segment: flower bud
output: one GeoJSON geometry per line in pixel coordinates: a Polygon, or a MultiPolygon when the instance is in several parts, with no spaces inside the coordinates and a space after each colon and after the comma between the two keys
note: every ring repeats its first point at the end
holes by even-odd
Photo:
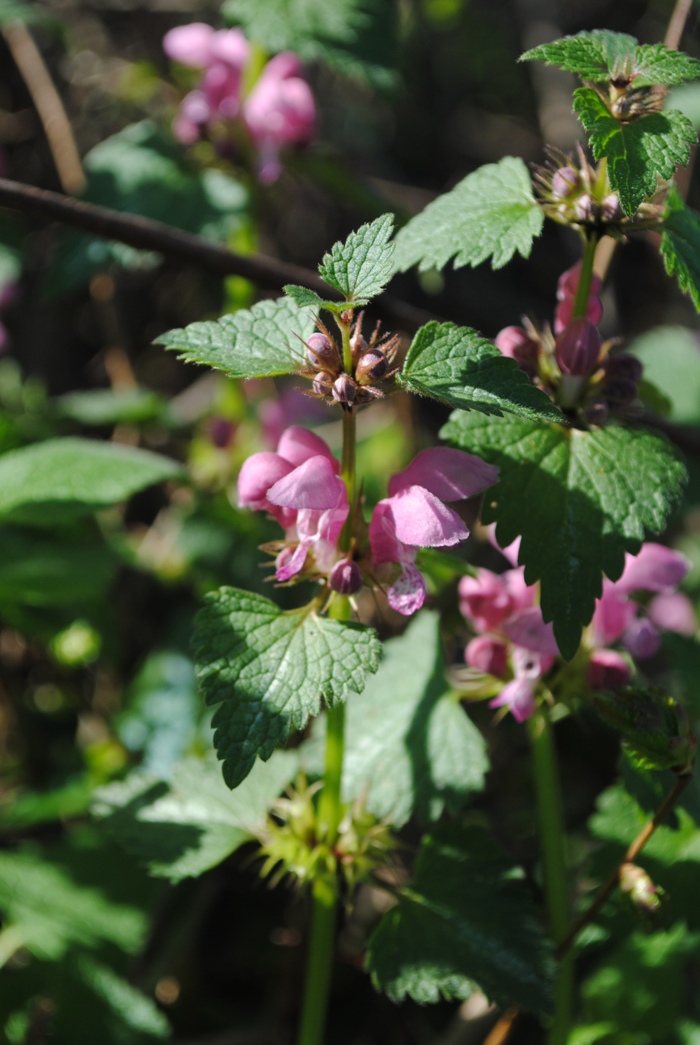
{"type": "Polygon", "coordinates": [[[583,317],[572,320],[557,338],[555,344],[555,359],[562,374],[568,374],[585,377],[590,376],[597,368],[601,345],[601,338],[595,325],[588,318],[583,317]]]}
{"type": "Polygon", "coordinates": [[[623,214],[619,199],[617,193],[611,193],[602,200],[601,207],[601,214],[604,220],[611,222],[618,221],[622,218],[623,214]]]}
{"type": "Polygon", "coordinates": [[[218,417],[211,419],[209,426],[209,436],[213,445],[220,449],[224,449],[231,445],[235,436],[236,428],[235,424],[226,418],[218,417]]]}
{"type": "Polygon", "coordinates": [[[621,864],[619,875],[621,892],[629,897],[635,906],[649,913],[654,913],[661,905],[661,892],[643,868],[628,862],[621,864]]]}
{"type": "Polygon", "coordinates": [[[552,191],[555,196],[560,197],[567,197],[580,186],[580,174],[574,167],[566,166],[555,171],[552,180],[552,191]]]}
{"type": "Polygon", "coordinates": [[[617,409],[621,409],[628,406],[637,398],[638,390],[636,382],[623,378],[619,379],[615,378],[611,380],[606,380],[601,390],[611,407],[617,409]]]}
{"type": "Polygon", "coordinates": [[[583,193],[576,201],[574,205],[574,212],[575,218],[579,221],[591,221],[596,217],[597,207],[593,199],[588,193],[583,193]]]}
{"type": "Polygon", "coordinates": [[[638,384],[641,379],[643,371],[643,367],[641,362],[637,357],[627,353],[621,353],[621,354],[608,357],[606,368],[606,374],[608,378],[625,379],[638,384]]]}
{"type": "Polygon", "coordinates": [[[333,387],[334,379],[333,375],[321,369],[315,376],[312,383],[312,388],[314,393],[320,396],[326,397],[333,395],[333,387]]]}
{"type": "Polygon", "coordinates": [[[653,623],[645,617],[638,617],[626,629],[623,639],[623,645],[636,660],[648,659],[657,653],[662,643],[657,629],[653,623]]]}
{"type": "Polygon", "coordinates": [[[508,649],[506,643],[499,639],[486,636],[478,636],[469,642],[465,650],[464,657],[468,666],[489,675],[504,679],[508,673],[508,649]]]}
{"type": "Polygon", "coordinates": [[[355,370],[355,377],[357,382],[362,385],[368,385],[380,380],[386,375],[389,367],[388,361],[386,355],[380,350],[375,347],[364,352],[359,361],[355,370]]]}
{"type": "Polygon", "coordinates": [[[599,690],[619,689],[627,684],[630,678],[630,668],[624,657],[616,651],[605,649],[597,649],[592,652],[586,671],[586,678],[588,686],[592,689],[599,690]]]}
{"type": "Polygon", "coordinates": [[[363,587],[363,580],[361,571],[357,563],[351,559],[345,559],[337,561],[331,571],[329,578],[329,584],[332,590],[344,595],[351,595],[357,593],[363,587]]]}
{"type": "Polygon", "coordinates": [[[504,356],[515,359],[521,369],[532,376],[536,373],[539,349],[538,343],[531,338],[525,329],[515,326],[510,326],[501,330],[494,340],[494,344],[504,356]]]}
{"type": "Polygon", "coordinates": [[[321,332],[312,333],[306,343],[307,351],[307,357],[312,366],[323,369],[337,372],[340,368],[340,359],[337,345],[321,332]]]}
{"type": "Polygon", "coordinates": [[[356,398],[357,392],[357,386],[352,377],[346,373],[341,373],[333,383],[332,392],[333,398],[339,403],[345,405],[352,404],[356,398]]]}
{"type": "Polygon", "coordinates": [[[609,414],[609,409],[607,401],[601,396],[593,396],[585,401],[583,408],[584,417],[587,424],[598,427],[603,427],[607,422],[609,414]]]}

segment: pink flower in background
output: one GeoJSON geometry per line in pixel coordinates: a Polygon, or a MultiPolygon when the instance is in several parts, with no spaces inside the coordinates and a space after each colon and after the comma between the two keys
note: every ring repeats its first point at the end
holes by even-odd
{"type": "Polygon", "coordinates": [[[660,630],[673,631],[691,636],[697,627],[693,606],[685,595],[675,590],[691,566],[683,555],[657,543],[647,541],[636,556],[627,553],[623,573],[615,583],[604,579],[602,596],[597,600],[591,627],[594,648],[599,652],[608,651],[610,645],[619,641],[635,660],[644,660],[654,655],[660,647],[660,630]],[[646,610],[630,598],[632,592],[656,593],[646,610]]]}
{"type": "MultiPolygon", "coordinates": [[[[581,261],[564,272],[559,279],[557,287],[557,305],[554,322],[554,332],[558,335],[570,324],[580,277],[581,267],[581,261]]],[[[599,296],[602,288],[600,277],[593,275],[587,310],[587,319],[596,326],[601,322],[603,311],[603,306],[599,296]]]]}
{"type": "Polygon", "coordinates": [[[498,469],[465,452],[447,448],[435,448],[421,451],[407,468],[392,477],[389,484],[389,497],[379,502],[373,512],[369,532],[374,565],[390,563],[399,564],[400,576],[387,589],[388,604],[399,613],[409,615],[421,608],[426,596],[425,582],[414,561],[420,547],[449,547],[467,538],[469,532],[461,517],[442,502],[467,498],[497,483],[498,469]]]}
{"type": "Polygon", "coordinates": [[[243,129],[255,147],[258,158],[258,176],[265,184],[276,180],[281,171],[280,150],[288,146],[308,144],[315,132],[316,108],[312,92],[302,73],[302,66],[297,56],[291,52],[280,53],[269,61],[248,94],[243,93],[243,74],[250,57],[250,46],[240,29],[216,30],[203,23],[194,23],[171,30],[164,38],[163,46],[167,56],[180,63],[204,71],[197,88],[185,97],[173,125],[174,133],[183,144],[190,145],[205,137],[211,137],[223,152],[234,146],[236,124],[243,129]]]}
{"type": "Polygon", "coordinates": [[[507,708],[520,723],[535,712],[535,691],[540,680],[550,669],[558,652],[551,624],[544,622],[537,601],[537,586],[526,586],[523,567],[496,574],[486,569],[477,569],[475,577],[465,576],[459,583],[460,610],[478,634],[465,648],[465,660],[469,667],[502,680],[508,680],[490,706],[507,708]]]}

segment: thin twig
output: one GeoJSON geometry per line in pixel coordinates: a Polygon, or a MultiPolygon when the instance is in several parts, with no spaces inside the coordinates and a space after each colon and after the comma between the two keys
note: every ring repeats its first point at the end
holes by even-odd
{"type": "Polygon", "coordinates": [[[498,1021],[484,1041],[483,1045],[502,1045],[506,1041],[512,1030],[515,1022],[519,1015],[521,1010],[511,1006],[506,1012],[498,1021]]]}
{"type": "Polygon", "coordinates": [[[39,50],[27,26],[22,21],[15,21],[2,28],[2,34],[31,97],[42,124],[62,187],[66,193],[78,193],[84,188],[85,180],[81,161],[71,126],[61,99],[56,89],[39,50]]]}
{"type": "MultiPolygon", "coordinates": [[[[294,283],[310,288],[325,298],[338,297],[321,279],[317,272],[292,263],[261,254],[243,256],[197,235],[173,228],[161,222],[73,199],[51,191],[0,178],[0,205],[60,221],[103,238],[116,240],[139,249],[156,251],[208,269],[222,275],[239,275],[265,288],[280,290],[285,284],[294,283]]],[[[438,316],[385,294],[373,307],[389,321],[411,332],[438,316]]]]}
{"type": "Polygon", "coordinates": [[[692,0],[678,0],[670,18],[664,40],[665,46],[673,50],[678,50],[688,17],[692,8],[692,0]]]}
{"type": "Polygon", "coordinates": [[[573,923],[565,936],[559,943],[556,950],[557,957],[561,958],[567,954],[578,935],[584,927],[592,922],[618,884],[622,867],[627,863],[633,863],[654,832],[676,803],[692,778],[692,774],[688,773],[678,777],[673,787],[664,800],[652,819],[648,821],[627,850],[623,859],[619,862],[586,911],[573,923]]]}

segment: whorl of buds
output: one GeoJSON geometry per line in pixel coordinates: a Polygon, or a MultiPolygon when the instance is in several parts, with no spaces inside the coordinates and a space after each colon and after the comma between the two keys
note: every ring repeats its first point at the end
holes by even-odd
{"type": "Polygon", "coordinates": [[[363,580],[361,570],[355,561],[351,559],[344,559],[337,562],[333,567],[329,576],[329,585],[333,591],[345,595],[355,594],[360,591],[363,585],[363,580]]]}
{"type": "Polygon", "coordinates": [[[556,339],[554,353],[557,364],[562,373],[582,377],[589,377],[597,369],[602,341],[596,327],[587,317],[581,317],[571,321],[556,339]]]}

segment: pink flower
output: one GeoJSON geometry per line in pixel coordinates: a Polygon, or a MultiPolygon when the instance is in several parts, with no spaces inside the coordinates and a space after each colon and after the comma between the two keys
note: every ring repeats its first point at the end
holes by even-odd
{"type": "Polygon", "coordinates": [[[518,611],[528,608],[534,604],[536,588],[525,584],[523,569],[513,569],[501,574],[496,574],[489,570],[481,568],[476,570],[476,577],[465,576],[459,581],[460,610],[465,617],[474,627],[477,632],[487,632],[497,629],[518,611]]]}
{"type": "Polygon", "coordinates": [[[258,152],[258,172],[260,180],[268,183],[276,180],[281,170],[279,155],[281,149],[288,146],[308,143],[315,132],[316,110],[313,95],[302,75],[302,66],[297,56],[291,52],[280,53],[269,61],[248,95],[242,96],[243,72],[250,59],[250,47],[240,29],[216,30],[203,23],[193,23],[172,30],[164,36],[163,45],[169,57],[190,67],[203,70],[203,76],[196,89],[186,96],[173,125],[174,133],[182,143],[190,146],[204,136],[210,136],[225,153],[232,146],[234,138],[232,121],[239,121],[258,152]]]}
{"type": "Polygon", "coordinates": [[[337,558],[337,542],[349,511],[345,484],[339,475],[340,466],[325,442],[313,433],[298,426],[291,426],[282,433],[276,452],[265,451],[254,454],[244,462],[239,475],[238,486],[238,505],[269,511],[284,529],[288,545],[277,559],[276,578],[285,582],[303,570],[308,554],[312,550],[316,569],[323,573],[330,572],[337,558]]]}
{"type": "Polygon", "coordinates": [[[619,640],[636,661],[655,656],[661,644],[659,629],[691,634],[695,632],[695,616],[692,606],[685,596],[675,591],[675,587],[683,578],[690,567],[688,560],[681,554],[654,542],[646,542],[636,556],[627,553],[624,571],[617,582],[604,579],[602,596],[597,601],[591,625],[592,638],[596,653],[612,653],[606,648],[619,640]],[[629,597],[634,591],[658,593],[646,611],[629,597]]]}
{"type": "Polygon", "coordinates": [[[420,547],[449,547],[467,538],[469,532],[460,516],[442,502],[470,497],[497,482],[498,470],[472,455],[448,448],[435,448],[420,452],[409,466],[390,480],[389,487],[390,496],[377,504],[370,523],[369,534],[374,564],[397,563],[401,569],[400,577],[387,589],[388,604],[399,613],[410,615],[422,607],[426,594],[425,581],[414,563],[420,547]]]}
{"type": "Polygon", "coordinates": [[[284,146],[308,143],[314,135],[316,119],[315,102],[309,85],[301,76],[302,68],[298,58],[290,52],[284,52],[274,57],[266,66],[248,98],[243,102],[243,120],[258,150],[260,180],[266,183],[276,180],[281,171],[279,152],[284,146]]]}
{"type": "Polygon", "coordinates": [[[553,656],[541,656],[528,650],[516,647],[512,654],[514,677],[488,705],[493,708],[505,707],[512,713],[517,722],[522,722],[532,716],[536,708],[534,697],[537,684],[553,663],[553,656]]]}

